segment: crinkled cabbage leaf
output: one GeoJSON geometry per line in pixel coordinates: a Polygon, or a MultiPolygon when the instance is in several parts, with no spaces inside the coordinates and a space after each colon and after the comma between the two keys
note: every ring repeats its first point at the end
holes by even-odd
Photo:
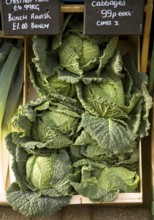
{"type": "Polygon", "coordinates": [[[73,99],[69,98],[67,99],[64,97],[58,96],[55,100],[54,96],[52,102],[52,97],[45,97],[38,99],[35,101],[31,101],[24,106],[20,106],[17,113],[12,120],[13,126],[21,131],[18,139],[18,144],[23,147],[28,148],[28,145],[34,148],[44,148],[44,147],[52,149],[63,148],[69,146],[73,143],[73,137],[76,136],[77,128],[79,123],[82,110],[81,106],[73,99]]]}

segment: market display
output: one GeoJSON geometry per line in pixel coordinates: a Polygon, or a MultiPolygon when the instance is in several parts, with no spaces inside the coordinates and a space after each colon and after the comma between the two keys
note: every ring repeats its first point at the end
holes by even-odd
{"type": "Polygon", "coordinates": [[[12,124],[17,131],[9,134],[6,139],[8,149],[13,157],[13,163],[12,168],[16,178],[16,182],[11,184],[7,192],[7,199],[12,208],[17,211],[26,216],[45,215],[52,215],[68,204],[72,196],[79,194],[89,198],[92,202],[110,202],[115,200],[120,192],[134,192],[138,190],[139,183],[140,179],[138,169],[138,161],[139,157],[138,148],[138,144],[143,137],[147,136],[150,125],[148,118],[150,110],[152,106],[152,100],[147,89],[148,80],[147,75],[138,72],[135,67],[134,60],[130,54],[125,54],[123,57],[118,47],[118,36],[87,36],[82,34],[83,24],[78,17],[71,14],[66,19],[61,29],[60,35],[52,36],[34,36],[32,40],[32,47],[34,56],[28,66],[30,75],[30,80],[38,94],[39,98],[30,101],[24,106],[20,106],[17,112],[12,119],[12,124]]]}

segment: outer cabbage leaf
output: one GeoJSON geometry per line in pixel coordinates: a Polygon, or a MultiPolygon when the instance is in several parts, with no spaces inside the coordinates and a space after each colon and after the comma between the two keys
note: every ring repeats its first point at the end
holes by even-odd
{"type": "Polygon", "coordinates": [[[28,217],[37,216],[45,216],[52,215],[59,211],[62,207],[64,207],[69,204],[70,200],[70,197],[56,197],[42,196],[38,193],[29,191],[21,191],[17,183],[13,183],[9,188],[6,195],[7,199],[13,210],[17,211],[23,215],[28,217]]]}
{"type": "Polygon", "coordinates": [[[71,148],[71,153],[73,157],[75,164],[74,162],[74,166],[78,166],[81,162],[82,165],[88,165],[89,164],[88,160],[84,159],[85,158],[86,158],[90,159],[92,164],[94,163],[92,161],[105,165],[112,166],[116,166],[123,165],[121,166],[131,169],[129,170],[134,170],[138,168],[138,164],[139,156],[138,148],[135,148],[133,152],[132,153],[114,154],[109,155],[111,154],[106,153],[106,151],[99,146],[96,140],[93,140],[91,136],[84,130],[80,133],[82,134],[78,136],[74,144],[71,148]]]}
{"type": "Polygon", "coordinates": [[[45,97],[35,100],[29,102],[24,106],[20,107],[17,113],[13,119],[13,123],[14,127],[20,130],[24,134],[19,137],[20,142],[20,146],[25,147],[29,144],[31,149],[38,148],[44,148],[42,147],[51,148],[62,148],[72,145],[72,139],[74,135],[76,136],[77,129],[80,118],[80,115],[82,111],[81,107],[76,100],[62,96],[58,95],[59,96],[55,96],[45,97]]]}
{"type": "Polygon", "coordinates": [[[71,13],[69,13],[63,23],[60,29],[60,34],[58,35],[54,35],[52,41],[52,51],[55,51],[59,49],[62,44],[63,33],[64,33],[66,28],[68,27],[71,20],[73,16],[73,14],[71,13]]]}
{"type": "Polygon", "coordinates": [[[116,188],[120,190],[122,192],[133,192],[137,189],[139,181],[139,177],[137,173],[134,171],[130,171],[127,169],[123,167],[111,167],[109,168],[107,167],[101,171],[101,174],[99,178],[98,179],[98,185],[105,188],[106,190],[116,189],[116,188]]]}
{"type": "Polygon", "coordinates": [[[71,97],[74,96],[75,92],[75,90],[74,86],[69,83],[65,82],[67,81],[62,81],[58,76],[56,70],[52,76],[48,77],[43,73],[39,73],[36,68],[34,64],[32,62],[28,64],[29,71],[30,75],[30,79],[32,83],[33,86],[37,92],[39,96],[48,95],[54,93],[62,94],[62,95],[71,97]]]}
{"type": "Polygon", "coordinates": [[[94,71],[92,71],[84,72],[82,76],[78,76],[72,73],[65,69],[62,69],[61,67],[57,69],[58,74],[59,78],[60,79],[67,82],[68,83],[70,83],[75,84],[81,82],[79,81],[83,81],[86,85],[89,84],[94,81],[95,82],[101,82],[102,80],[102,76],[98,77],[94,71]]]}
{"type": "Polygon", "coordinates": [[[116,48],[117,48],[118,40],[118,36],[113,36],[115,37],[111,38],[105,49],[99,59],[99,65],[97,70],[96,71],[97,75],[99,76],[101,72],[101,71],[104,67],[109,61],[112,57],[114,53],[116,48]]]}
{"type": "Polygon", "coordinates": [[[124,75],[122,74],[123,68],[123,64],[121,52],[119,51],[120,50],[116,48],[113,56],[110,60],[106,66],[107,73],[108,72],[112,72],[112,73],[122,77],[124,75]]]}
{"type": "Polygon", "coordinates": [[[53,75],[54,75],[56,67],[57,67],[58,63],[58,61],[56,57],[55,52],[53,55],[49,53],[50,49],[48,46],[48,36],[35,35],[32,39],[32,47],[35,57],[33,58],[33,62],[34,62],[38,72],[46,75],[46,79],[47,78],[53,75]]]}
{"type": "MultiPolygon", "coordinates": [[[[87,197],[92,201],[99,202],[107,201],[111,201],[115,200],[119,192],[117,189],[106,189],[102,187],[101,188],[98,184],[97,176],[100,174],[99,170],[91,166],[82,166],[81,171],[81,181],[79,182],[71,182],[72,185],[77,192],[77,193],[87,197]]],[[[103,168],[104,170],[104,167],[103,168]]]]}
{"type": "Polygon", "coordinates": [[[139,181],[139,177],[137,173],[135,172],[122,167],[102,167],[101,169],[97,167],[97,164],[96,167],[94,162],[92,166],[92,163],[87,166],[80,163],[81,167],[82,165],[81,172],[81,178],[80,182],[73,182],[71,183],[74,188],[77,192],[78,193],[89,198],[90,200],[100,202],[107,201],[111,201],[115,200],[118,195],[119,192],[133,192],[137,189],[139,181]]]}
{"type": "Polygon", "coordinates": [[[94,115],[109,118],[129,118],[131,112],[141,98],[141,94],[139,93],[135,93],[132,95],[127,96],[124,94],[123,85],[121,79],[110,76],[108,75],[110,74],[104,74],[104,77],[100,83],[94,82],[88,85],[78,84],[76,87],[77,94],[80,101],[85,110],[94,115]]]}
{"type": "Polygon", "coordinates": [[[56,160],[54,164],[53,170],[53,174],[52,178],[51,183],[50,183],[57,192],[64,196],[72,194],[71,189],[72,191],[72,188],[70,184],[70,176],[73,172],[73,170],[72,163],[68,154],[66,151],[61,151],[57,156],[56,160]]]}
{"type": "Polygon", "coordinates": [[[27,152],[23,149],[15,145],[13,141],[13,133],[10,133],[6,138],[6,140],[7,148],[12,156],[12,169],[14,173],[16,180],[17,181],[19,185],[21,190],[24,190],[29,189],[33,190],[34,188],[29,185],[26,181],[26,161],[28,160],[29,156],[27,152]]]}
{"type": "Polygon", "coordinates": [[[92,139],[96,140],[99,146],[107,153],[113,153],[115,154],[132,152],[134,148],[136,145],[135,138],[136,140],[136,135],[129,130],[129,129],[122,121],[109,118],[105,119],[106,118],[99,118],[91,115],[85,112],[82,116],[81,126],[89,133],[92,138],[92,139]]]}
{"type": "Polygon", "coordinates": [[[115,189],[111,190],[107,190],[100,187],[96,184],[88,183],[79,183],[73,182],[71,183],[74,188],[78,194],[82,195],[89,198],[91,201],[96,202],[109,202],[113,201],[117,198],[119,191],[115,189]]]}
{"type": "Polygon", "coordinates": [[[31,138],[23,136],[23,134],[14,132],[12,134],[13,143],[16,145],[21,147],[27,150],[29,153],[34,151],[38,151],[43,152],[54,149],[58,149],[68,147],[73,143],[70,139],[63,135],[59,132],[48,127],[47,129],[45,125],[40,132],[39,139],[41,140],[32,140],[31,138]],[[42,141],[44,142],[41,142],[42,141]]]}
{"type": "Polygon", "coordinates": [[[142,73],[137,72],[134,62],[134,61],[133,57],[129,54],[126,54],[123,59],[124,64],[126,69],[130,75],[131,78],[133,82],[132,87],[132,92],[137,92],[139,91],[142,95],[143,102],[142,103],[138,109],[139,113],[140,111],[141,117],[140,124],[138,130],[138,135],[141,139],[142,138],[148,135],[148,131],[150,127],[149,118],[149,112],[152,106],[152,98],[149,93],[147,89],[148,79],[147,75],[142,73]]]}
{"type": "Polygon", "coordinates": [[[92,167],[96,169],[103,169],[105,166],[105,164],[101,163],[98,161],[93,161],[89,159],[83,159],[79,160],[75,162],[74,161],[73,167],[75,167],[76,168],[85,166],[85,167],[89,166],[87,167],[92,167]]]}
{"type": "Polygon", "coordinates": [[[143,103],[144,103],[142,107],[142,115],[141,117],[142,119],[139,127],[138,134],[139,137],[142,138],[149,135],[149,132],[148,132],[150,128],[149,115],[150,110],[152,107],[153,103],[152,98],[149,94],[148,89],[147,91],[147,87],[144,83],[143,86],[143,103]]]}

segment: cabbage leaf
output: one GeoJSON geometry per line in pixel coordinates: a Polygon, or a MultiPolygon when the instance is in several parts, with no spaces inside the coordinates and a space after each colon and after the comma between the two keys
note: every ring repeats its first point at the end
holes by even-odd
{"type": "Polygon", "coordinates": [[[107,153],[115,153],[113,154],[121,153],[132,152],[133,150],[136,145],[136,140],[137,136],[133,133],[131,131],[128,127],[128,126],[123,123],[124,122],[119,120],[108,118],[101,118],[93,116],[88,113],[84,113],[82,116],[81,126],[84,127],[85,131],[87,131],[92,138],[92,139],[96,140],[99,146],[107,153]]]}
{"type": "Polygon", "coordinates": [[[40,195],[40,194],[26,190],[28,191],[22,191],[17,183],[13,183],[9,188],[6,195],[8,201],[14,211],[17,211],[23,215],[28,217],[37,216],[46,216],[53,215],[57,212],[61,210],[61,208],[68,205],[70,201],[70,197],[59,197],[41,196],[40,195]]]}

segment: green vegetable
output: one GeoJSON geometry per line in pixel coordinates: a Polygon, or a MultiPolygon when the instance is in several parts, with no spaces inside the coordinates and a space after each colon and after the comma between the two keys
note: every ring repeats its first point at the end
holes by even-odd
{"type": "Polygon", "coordinates": [[[94,68],[98,65],[99,61],[100,53],[100,49],[98,44],[94,40],[90,39],[83,38],[83,36],[79,36],[74,34],[69,34],[71,35],[66,36],[62,42],[62,46],[60,48],[59,53],[60,65],[65,68],[69,71],[76,74],[81,75],[86,71],[88,71],[94,68]]]}
{"type": "Polygon", "coordinates": [[[148,131],[150,127],[149,118],[149,111],[152,106],[152,99],[149,94],[147,88],[148,80],[146,74],[138,73],[130,56],[126,54],[123,58],[117,47],[118,41],[118,36],[91,36],[83,35],[82,30],[83,24],[76,15],[69,14],[63,24],[59,35],[53,36],[33,36],[33,41],[32,45],[34,56],[29,64],[30,79],[40,98],[30,101],[24,106],[20,106],[17,111],[12,120],[12,124],[17,131],[9,134],[6,139],[8,149],[13,158],[13,163],[12,168],[16,178],[16,182],[11,185],[7,192],[7,198],[12,208],[27,216],[44,215],[44,214],[51,215],[69,203],[71,196],[78,194],[88,197],[91,201],[98,202],[110,202],[115,200],[120,192],[137,192],[140,179],[138,172],[138,165],[139,155],[138,142],[144,137],[148,135],[148,131]]]}
{"type": "Polygon", "coordinates": [[[57,212],[61,210],[61,208],[68,205],[70,200],[70,197],[55,197],[45,196],[41,196],[37,193],[29,191],[22,191],[17,183],[13,183],[9,188],[7,192],[7,199],[11,205],[13,209],[13,210],[17,211],[23,215],[28,217],[31,216],[46,216],[53,215],[57,212]]]}
{"type": "Polygon", "coordinates": [[[7,198],[9,202],[13,209],[18,211],[26,216],[54,214],[58,210],[69,203],[72,187],[70,183],[70,176],[73,170],[71,164],[72,164],[68,154],[65,149],[58,153],[47,152],[44,148],[41,153],[36,150],[20,147],[15,144],[16,134],[15,132],[9,134],[6,139],[8,149],[12,155],[13,159],[12,167],[17,181],[17,183],[13,183],[10,187],[7,192],[7,198]],[[21,200],[22,197],[22,202],[19,209],[19,203],[21,200]],[[46,210],[47,206],[49,209],[46,214],[46,210]],[[28,202],[25,202],[27,199],[28,198],[28,202]],[[12,198],[16,198],[15,200],[12,198]]]}
{"type": "Polygon", "coordinates": [[[100,148],[107,154],[115,154],[132,152],[135,147],[136,147],[136,139],[137,137],[122,121],[114,119],[108,118],[110,119],[101,118],[93,116],[87,113],[85,113],[84,115],[83,113],[81,124],[91,137],[92,139],[96,141],[100,148]]]}
{"type": "Polygon", "coordinates": [[[68,16],[62,27],[60,35],[52,36],[35,36],[31,39],[33,40],[32,47],[34,54],[32,61],[29,65],[29,69],[31,81],[34,87],[39,95],[47,95],[51,93],[57,93],[65,95],[65,96],[74,97],[76,93],[73,84],[83,81],[86,85],[93,81],[97,81],[97,82],[102,80],[102,71],[115,53],[118,41],[118,37],[116,36],[104,37],[100,38],[99,36],[92,37],[83,35],[82,28],[83,23],[76,21],[73,17],[71,22],[70,20],[72,16],[68,16]],[[70,24],[74,21],[74,25],[70,24]]]}
{"type": "Polygon", "coordinates": [[[67,96],[72,97],[75,93],[74,85],[73,87],[71,84],[61,80],[58,78],[56,70],[58,61],[57,55],[54,52],[53,54],[47,53],[48,47],[47,41],[47,37],[45,36],[34,36],[33,39],[33,49],[35,56],[33,59],[33,62],[29,63],[28,67],[29,69],[31,81],[33,84],[34,88],[35,88],[39,95],[46,95],[56,93],[67,96]]]}
{"type": "Polygon", "coordinates": [[[23,67],[22,63],[21,66],[22,70],[18,71],[17,67],[19,63],[19,57],[20,59],[22,53],[22,49],[19,49],[14,46],[10,43],[4,42],[1,47],[0,50],[0,63],[1,67],[0,80],[0,146],[0,151],[1,165],[3,168],[2,175],[2,179],[1,181],[3,186],[5,186],[8,169],[9,157],[8,153],[6,149],[5,137],[11,130],[11,126],[10,122],[13,115],[18,105],[19,97],[20,97],[23,80],[23,67]]]}
{"type": "Polygon", "coordinates": [[[48,156],[38,156],[32,155],[28,160],[26,166],[27,179],[31,182],[34,187],[41,190],[42,189],[46,189],[50,188],[50,183],[52,176],[52,172],[54,160],[54,157],[52,161],[52,158],[48,156]]]}
{"type": "Polygon", "coordinates": [[[90,100],[87,100],[92,103],[92,98],[94,102],[98,100],[101,101],[105,101],[109,103],[113,103],[113,104],[121,106],[125,104],[125,100],[123,87],[121,79],[117,78],[113,79],[109,75],[105,74],[103,76],[102,82],[98,83],[93,82],[89,85],[85,87],[83,92],[85,97],[90,100]]]}
{"type": "Polygon", "coordinates": [[[76,131],[79,124],[80,116],[82,110],[80,106],[74,99],[64,97],[62,101],[62,96],[57,96],[58,101],[59,102],[55,101],[54,102],[55,98],[51,96],[52,97],[47,97],[41,98],[35,101],[31,101],[24,106],[19,108],[17,114],[15,114],[12,120],[13,126],[21,131],[21,135],[19,132],[19,144],[26,147],[31,146],[41,148],[45,147],[51,149],[56,149],[60,148],[69,147],[73,143],[73,139],[76,135],[76,131]],[[53,98],[53,102],[52,99],[53,98]]]}
{"type": "Polygon", "coordinates": [[[4,65],[0,75],[0,90],[1,88],[0,97],[0,110],[1,108],[0,115],[0,127],[1,127],[4,114],[5,110],[5,109],[7,98],[9,91],[14,75],[17,64],[22,51],[20,50],[22,49],[18,49],[14,47],[13,47],[4,65]]]}
{"type": "Polygon", "coordinates": [[[13,44],[6,41],[4,41],[1,46],[0,51],[0,63],[1,63],[6,60],[7,57],[11,50],[13,46],[13,44]]]}
{"type": "Polygon", "coordinates": [[[137,173],[133,171],[129,171],[128,169],[121,167],[106,167],[99,169],[95,166],[95,162],[94,165],[90,164],[79,165],[82,166],[81,171],[81,181],[79,182],[73,182],[71,183],[72,185],[78,193],[84,196],[89,197],[92,201],[97,202],[102,202],[106,201],[109,202],[114,200],[117,196],[119,192],[133,192],[137,189],[139,181],[139,177],[137,173]]]}

